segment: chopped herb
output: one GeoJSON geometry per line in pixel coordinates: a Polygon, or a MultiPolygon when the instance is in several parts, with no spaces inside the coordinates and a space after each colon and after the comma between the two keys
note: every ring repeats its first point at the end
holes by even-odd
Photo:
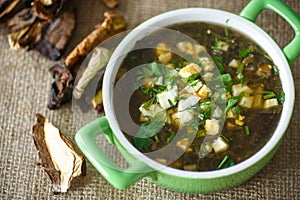
{"type": "Polygon", "coordinates": [[[224,70],[223,61],[223,57],[219,55],[217,55],[213,57],[213,59],[215,63],[218,68],[220,73],[223,74],[225,69],[224,70]]]}
{"type": "Polygon", "coordinates": [[[221,75],[224,86],[227,91],[230,91],[233,84],[233,81],[231,75],[229,73],[221,75]]]}
{"type": "Polygon", "coordinates": [[[214,37],[212,43],[213,43],[212,48],[214,50],[218,50],[216,51],[221,50],[223,49],[220,47],[219,48],[218,41],[219,39],[216,37],[214,37]]]}
{"type": "Polygon", "coordinates": [[[226,112],[237,104],[239,100],[239,97],[232,97],[234,98],[229,98],[227,102],[227,106],[225,110],[225,112],[226,112]]]}
{"type": "Polygon", "coordinates": [[[242,58],[246,57],[248,54],[253,52],[255,51],[251,48],[249,48],[247,49],[239,50],[238,53],[239,53],[239,57],[242,58]]]}
{"type": "Polygon", "coordinates": [[[270,91],[263,91],[264,96],[263,97],[266,101],[266,99],[270,99],[276,97],[276,94],[274,92],[270,91]]]}
{"type": "Polygon", "coordinates": [[[235,164],[233,160],[228,157],[230,156],[226,155],[218,166],[217,169],[217,170],[227,168],[233,166],[235,164]]]}
{"type": "Polygon", "coordinates": [[[203,101],[202,101],[199,106],[199,113],[202,117],[202,121],[204,121],[209,118],[211,117],[212,111],[212,104],[211,100],[207,99],[203,101]]]}
{"type": "Polygon", "coordinates": [[[231,108],[232,113],[235,115],[242,113],[241,112],[241,108],[239,106],[235,106],[231,108]]]}
{"type": "Polygon", "coordinates": [[[174,131],[173,131],[170,136],[170,137],[167,138],[167,144],[171,142],[174,138],[176,134],[174,131]]]}
{"type": "Polygon", "coordinates": [[[222,137],[228,144],[232,142],[232,138],[227,136],[221,135],[223,136],[219,136],[222,137]]]}
{"type": "Polygon", "coordinates": [[[169,99],[168,98],[168,102],[172,108],[174,106],[173,102],[169,99]]]}
{"type": "Polygon", "coordinates": [[[227,18],[225,22],[226,22],[226,25],[230,20],[230,18],[227,18]]]}
{"type": "Polygon", "coordinates": [[[154,136],[156,143],[158,143],[160,142],[158,135],[156,135],[154,136]]]}
{"type": "Polygon", "coordinates": [[[166,112],[160,112],[153,118],[151,122],[142,123],[140,126],[140,128],[134,138],[134,146],[140,150],[147,150],[151,144],[152,142],[152,141],[151,137],[155,136],[161,129],[164,125],[164,119],[166,116],[166,112]]]}
{"type": "Polygon", "coordinates": [[[228,29],[226,28],[225,27],[224,32],[225,36],[228,37],[229,35],[228,29]]]}
{"type": "Polygon", "coordinates": [[[272,59],[268,54],[264,54],[264,57],[270,61],[274,61],[272,59]]]}
{"type": "Polygon", "coordinates": [[[204,136],[205,135],[207,131],[205,130],[201,130],[197,131],[196,135],[199,136],[204,136]]]}
{"type": "Polygon", "coordinates": [[[243,82],[244,84],[244,75],[242,73],[238,73],[237,78],[238,78],[238,82],[242,84],[243,82]]]}
{"type": "Polygon", "coordinates": [[[275,76],[279,75],[279,70],[277,66],[275,65],[274,64],[272,68],[273,69],[274,75],[277,75],[275,76]]]}
{"type": "Polygon", "coordinates": [[[198,80],[200,76],[200,74],[196,73],[197,74],[192,74],[192,75],[185,79],[192,87],[193,84],[197,84],[197,81],[195,80],[198,80]]]}
{"type": "Polygon", "coordinates": [[[243,62],[239,64],[237,68],[237,73],[242,73],[244,69],[245,64],[243,62]]]}
{"type": "Polygon", "coordinates": [[[250,132],[249,126],[245,126],[245,132],[247,136],[248,134],[249,136],[250,132]]]}
{"type": "Polygon", "coordinates": [[[282,91],[281,91],[278,98],[279,101],[282,105],[285,101],[285,93],[282,91]]]}

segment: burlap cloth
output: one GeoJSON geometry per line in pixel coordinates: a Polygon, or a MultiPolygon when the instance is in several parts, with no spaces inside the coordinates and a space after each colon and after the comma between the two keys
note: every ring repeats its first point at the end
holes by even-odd
{"type": "MultiPolygon", "coordinates": [[[[113,188],[88,162],[87,167],[87,176],[75,179],[68,193],[54,196],[51,192],[50,181],[45,173],[36,163],[39,159],[31,135],[31,128],[35,121],[35,113],[41,113],[47,117],[73,141],[76,128],[74,123],[71,103],[58,110],[51,111],[46,108],[51,79],[48,69],[54,63],[34,52],[16,51],[10,50],[6,36],[9,31],[4,23],[0,25],[0,161],[0,199],[140,199],[278,199],[300,199],[300,136],[299,132],[300,125],[299,121],[300,109],[299,105],[300,93],[297,92],[295,109],[291,123],[284,139],[278,151],[271,161],[264,169],[242,185],[226,191],[205,195],[194,195],[175,192],[164,189],[145,180],[141,180],[126,190],[120,190],[113,188]]],[[[129,24],[129,28],[133,28],[145,20],[157,14],[174,9],[188,7],[206,7],[224,10],[238,14],[249,0],[213,0],[151,1],[121,0],[118,10],[124,14],[129,24]]],[[[67,52],[71,50],[103,17],[103,13],[106,9],[100,0],[80,1],[76,1],[78,19],[74,36],[68,47],[67,52]]],[[[286,22],[272,12],[266,11],[259,17],[258,24],[271,34],[282,47],[293,37],[293,32],[286,22]]],[[[296,87],[296,91],[300,90],[300,74],[298,70],[300,63],[299,57],[292,67],[296,87]]],[[[285,0],[296,12],[300,15],[300,4],[298,0],[285,0]]],[[[104,140],[102,146],[109,153],[114,155],[115,149],[110,149],[104,140]]]]}

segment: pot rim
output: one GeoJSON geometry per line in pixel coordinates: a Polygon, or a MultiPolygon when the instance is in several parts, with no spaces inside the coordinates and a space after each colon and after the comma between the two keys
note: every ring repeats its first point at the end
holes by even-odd
{"type": "Polygon", "coordinates": [[[288,63],[282,51],[274,40],[256,24],[240,16],[225,11],[208,8],[185,8],[171,11],[158,15],[147,20],[131,31],[120,43],[115,50],[107,66],[103,81],[103,98],[106,115],[113,133],[124,148],[135,157],[148,165],[155,170],[177,176],[189,178],[214,178],[226,176],[234,174],[244,170],[250,167],[261,160],[279,144],[289,124],[293,111],[295,96],[295,91],[293,77],[288,63]],[[279,122],[275,131],[269,141],[255,154],[246,160],[231,167],[219,170],[193,172],[175,169],[161,164],[149,158],[139,151],[129,142],[121,131],[114,113],[113,102],[113,90],[115,78],[120,65],[118,65],[119,55],[124,54],[124,50],[129,50],[129,44],[132,44],[132,47],[139,38],[138,35],[144,28],[155,27],[163,27],[174,24],[184,22],[202,22],[213,23],[229,27],[236,31],[241,32],[254,41],[265,50],[272,59],[280,71],[280,77],[285,95],[285,101],[279,122]],[[247,31],[252,31],[252,37],[247,31]]]}

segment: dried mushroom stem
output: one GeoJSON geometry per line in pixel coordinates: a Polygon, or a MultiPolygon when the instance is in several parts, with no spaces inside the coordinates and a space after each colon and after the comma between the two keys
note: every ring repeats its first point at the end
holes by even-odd
{"type": "Polygon", "coordinates": [[[96,26],[95,30],[93,31],[76,46],[73,50],[67,57],[65,60],[65,63],[67,67],[72,67],[80,58],[84,57],[94,48],[103,41],[112,36],[123,31],[125,31],[127,26],[125,20],[123,16],[117,12],[113,11],[109,11],[104,13],[105,20],[104,18],[104,20],[100,25],[96,26]]]}
{"type": "Polygon", "coordinates": [[[43,168],[49,176],[53,185],[53,193],[62,193],[67,191],[71,185],[73,178],[81,175],[85,175],[86,164],[84,158],[81,153],[76,150],[73,143],[61,133],[59,129],[54,126],[43,116],[39,114],[36,114],[36,123],[33,127],[33,135],[34,142],[40,158],[42,162],[41,164],[43,168]]]}

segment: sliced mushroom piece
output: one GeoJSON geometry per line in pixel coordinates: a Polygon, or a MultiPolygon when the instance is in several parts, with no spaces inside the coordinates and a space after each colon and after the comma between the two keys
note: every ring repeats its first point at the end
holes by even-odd
{"type": "Polygon", "coordinates": [[[63,193],[67,191],[71,185],[72,180],[76,177],[81,175],[85,175],[86,167],[85,160],[81,153],[77,150],[72,142],[61,133],[59,129],[54,126],[43,116],[39,114],[36,114],[36,123],[33,127],[33,130],[32,134],[37,151],[42,162],[41,165],[50,178],[52,183],[54,193],[63,193]]]}

